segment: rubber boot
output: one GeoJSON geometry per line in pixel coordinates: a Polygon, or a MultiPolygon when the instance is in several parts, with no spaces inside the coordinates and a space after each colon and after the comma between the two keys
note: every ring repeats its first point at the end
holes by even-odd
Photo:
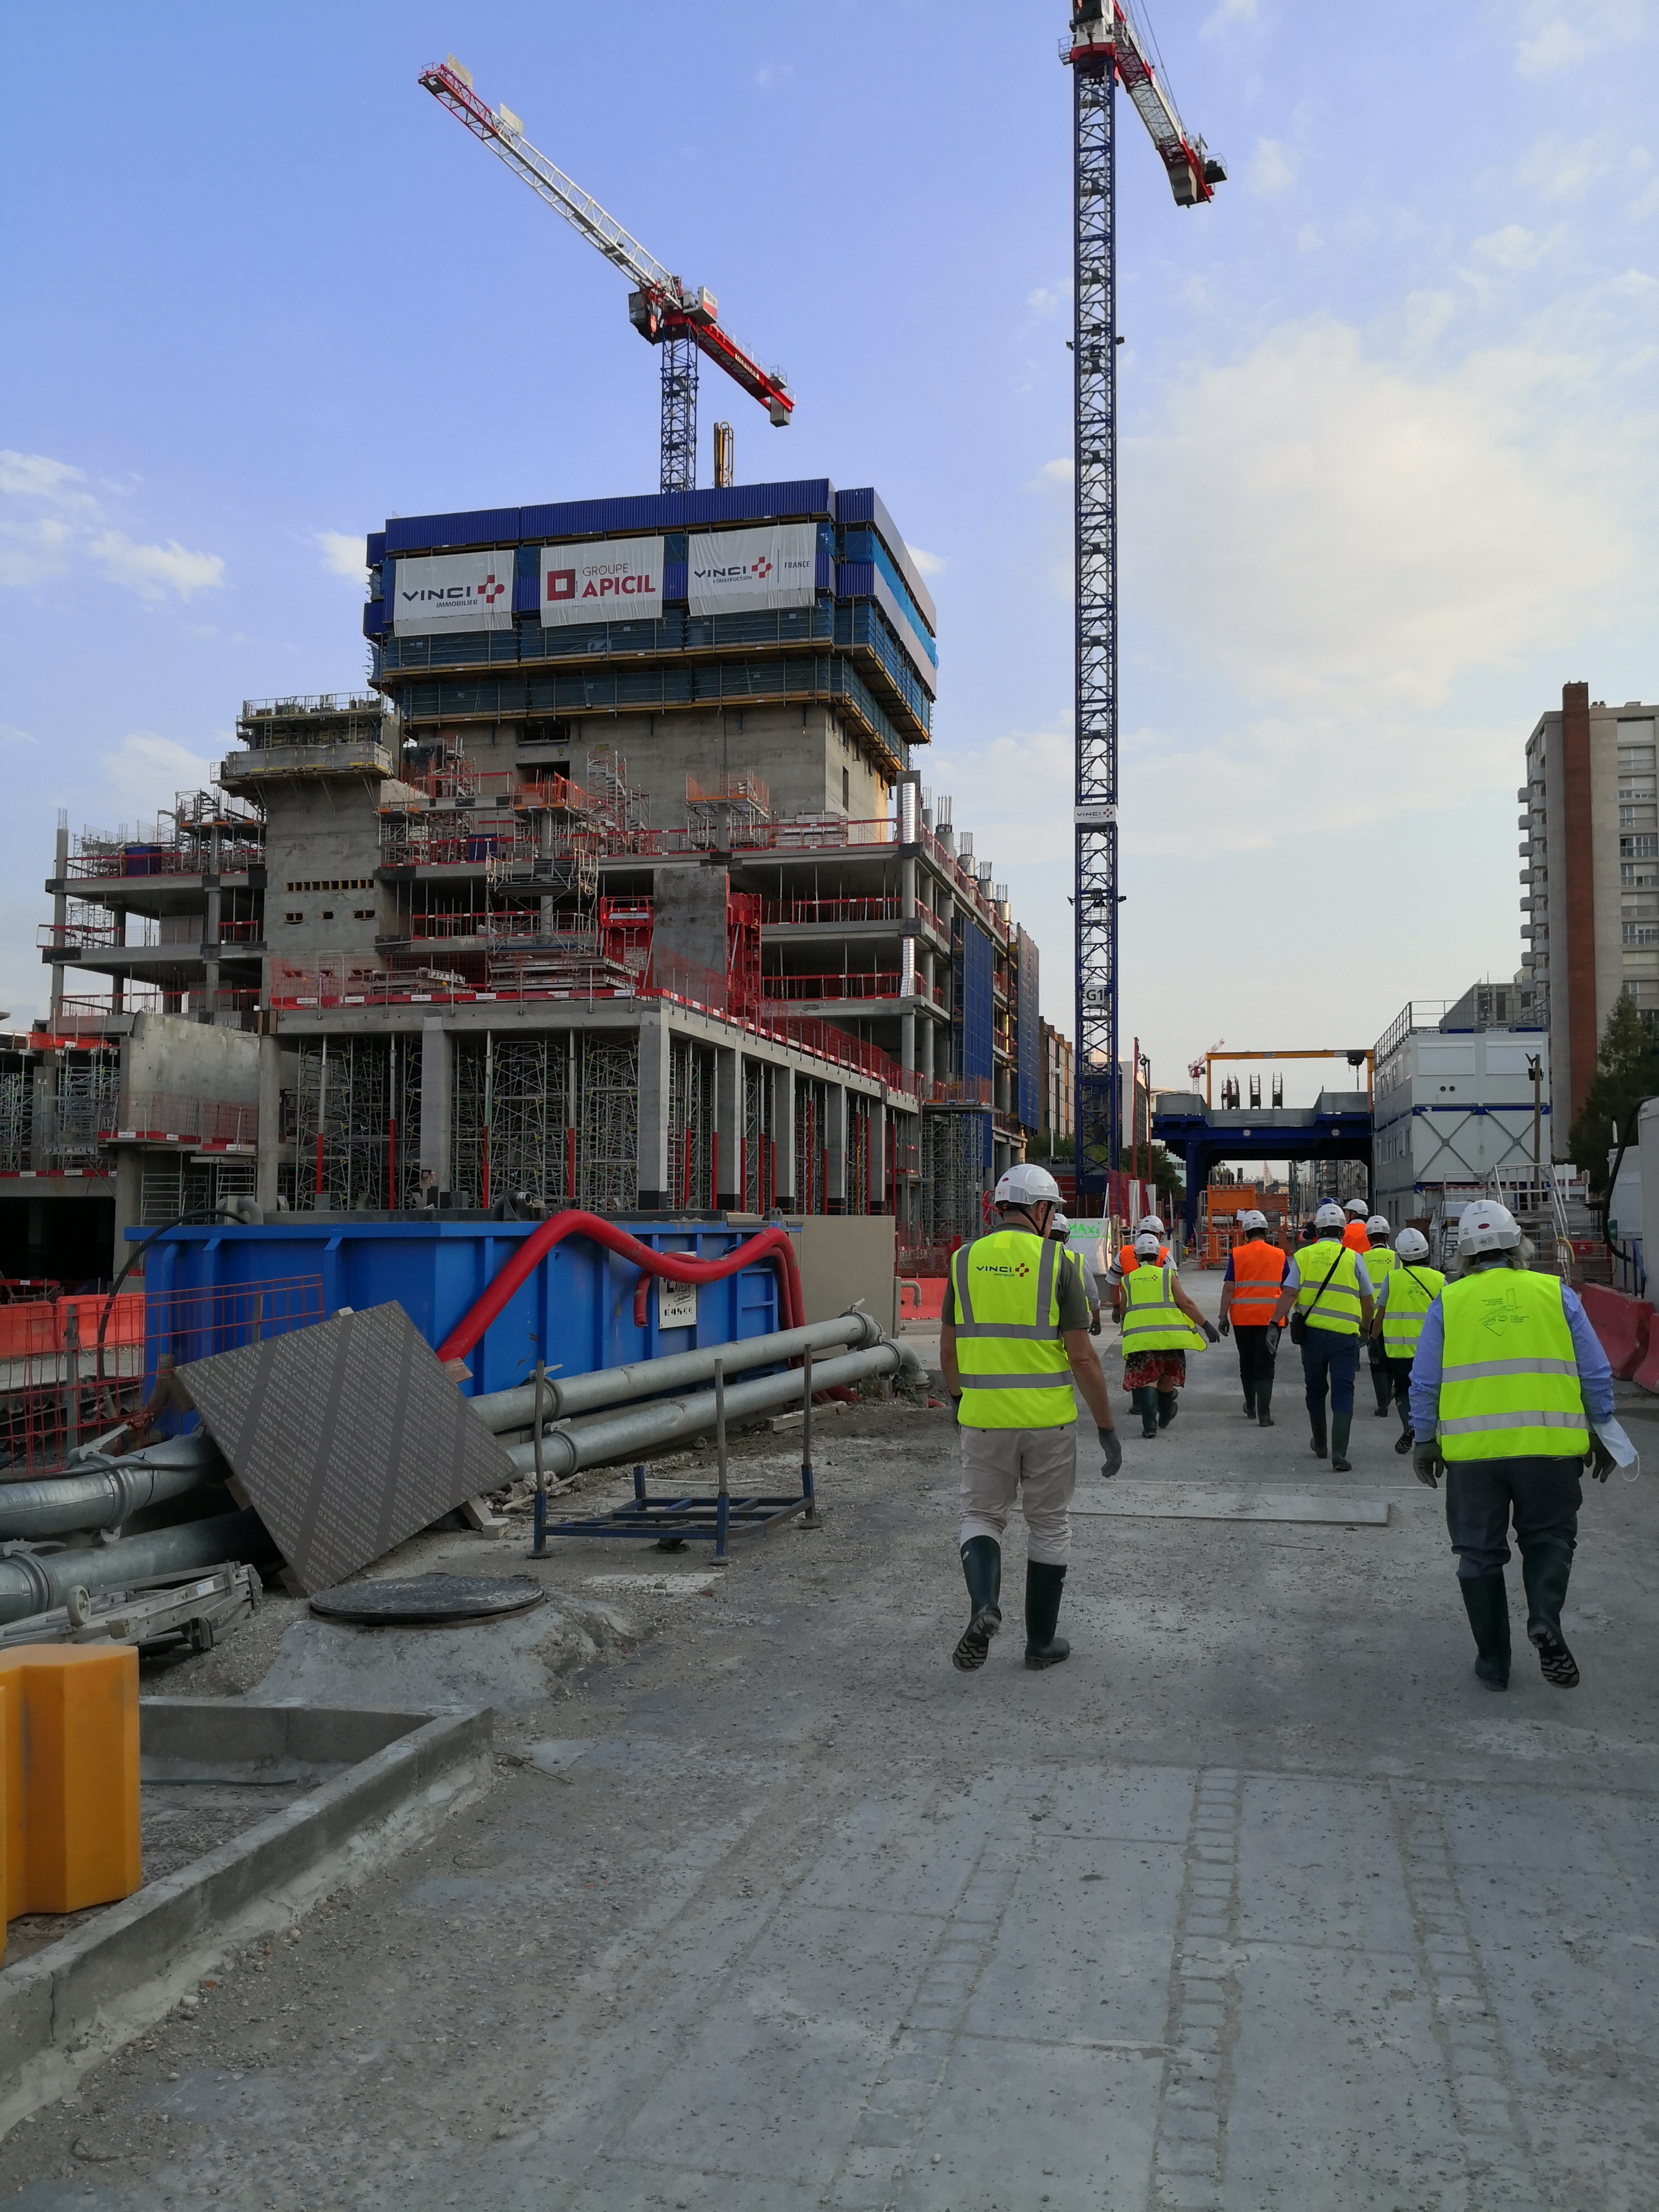
{"type": "Polygon", "coordinates": [[[1028,1668],[1040,1669],[1057,1665],[1069,1656],[1069,1643],[1054,1633],[1066,1570],[1064,1565],[1028,1560],[1025,1600],[1026,1649],[1024,1663],[1028,1668]]]}
{"type": "Polygon", "coordinates": [[[1571,1575],[1572,1553],[1559,1544],[1534,1545],[1522,1554],[1522,1577],[1528,1601],[1528,1638],[1538,1651],[1543,1678],[1555,1686],[1565,1688],[1579,1685],[1579,1669],[1561,1634],[1559,1616],[1571,1575]]]}
{"type": "Polygon", "coordinates": [[[1177,1413],[1177,1392],[1156,1392],[1158,1427],[1161,1430],[1165,1429],[1173,1423],[1177,1413]]]}
{"type": "Polygon", "coordinates": [[[1274,1425],[1270,1409],[1273,1378],[1270,1373],[1258,1376],[1255,1387],[1257,1417],[1259,1425],[1263,1427],[1274,1425]]]}
{"type": "Polygon", "coordinates": [[[1000,1627],[1000,1595],[1001,1556],[1000,1545],[989,1535],[970,1537],[961,1547],[961,1556],[970,1604],[970,1621],[952,1653],[952,1664],[960,1671],[975,1671],[985,1663],[991,1639],[1000,1627]]]}
{"type": "Polygon", "coordinates": [[[1507,1690],[1510,1664],[1510,1630],[1505,1577],[1501,1569],[1474,1578],[1459,1578],[1459,1585],[1477,1647],[1476,1675],[1486,1688],[1497,1692],[1507,1690]]]}
{"type": "Polygon", "coordinates": [[[1352,1412],[1346,1413],[1333,1413],[1331,1432],[1331,1462],[1334,1471],[1351,1471],[1351,1462],[1346,1456],[1352,1412]]]}
{"type": "Polygon", "coordinates": [[[1310,1410],[1311,1449],[1315,1455],[1324,1458],[1328,1449],[1326,1416],[1323,1406],[1317,1412],[1310,1410]]]}
{"type": "Polygon", "coordinates": [[[1154,1389],[1144,1386],[1134,1392],[1134,1403],[1141,1416],[1142,1426],[1141,1433],[1144,1439],[1155,1439],[1158,1433],[1158,1423],[1157,1414],[1157,1394],[1154,1389]]]}
{"type": "Polygon", "coordinates": [[[1377,1418],[1386,1418],[1392,1409],[1393,1394],[1392,1376],[1385,1362],[1371,1365],[1370,1373],[1376,1401],[1376,1413],[1377,1418]]]}

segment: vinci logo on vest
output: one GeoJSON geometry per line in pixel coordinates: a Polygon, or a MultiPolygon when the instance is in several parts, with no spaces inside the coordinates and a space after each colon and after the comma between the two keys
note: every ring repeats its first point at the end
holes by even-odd
{"type": "Polygon", "coordinates": [[[663,538],[656,538],[591,541],[542,547],[540,555],[542,623],[545,627],[624,619],[655,619],[662,613],[663,538]]]}
{"type": "Polygon", "coordinates": [[[510,629],[514,555],[511,549],[469,553],[397,559],[393,579],[394,634],[400,635],[441,631],[510,629]]]}

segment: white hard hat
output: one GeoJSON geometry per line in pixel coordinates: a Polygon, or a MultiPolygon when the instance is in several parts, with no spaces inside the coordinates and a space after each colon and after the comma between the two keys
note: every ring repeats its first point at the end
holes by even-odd
{"type": "Polygon", "coordinates": [[[1143,1232],[1137,1235],[1134,1244],[1134,1249],[1138,1256],[1157,1257],[1159,1249],[1160,1241],[1158,1236],[1152,1232],[1143,1232]]]}
{"type": "Polygon", "coordinates": [[[1521,1231],[1510,1210],[1495,1201],[1480,1200],[1466,1206],[1458,1224],[1457,1243],[1460,1255],[1473,1255],[1482,1252],[1515,1249],[1520,1245],[1521,1231]]]}
{"type": "Polygon", "coordinates": [[[1008,1169],[996,1184],[994,1201],[1000,1206],[1024,1206],[1045,1202],[1058,1205],[1061,1194],[1054,1177],[1045,1169],[1032,1163],[1019,1163],[1008,1169]]]}
{"type": "Polygon", "coordinates": [[[1386,1217],[1375,1213],[1366,1220],[1365,1225],[1368,1236],[1386,1237],[1391,1233],[1390,1225],[1386,1217]]]}
{"type": "Polygon", "coordinates": [[[1267,1226],[1265,1212],[1253,1209],[1244,1212],[1239,1218],[1240,1228],[1248,1230],[1264,1229],[1267,1226]]]}
{"type": "Polygon", "coordinates": [[[1367,1201],[1356,1198],[1346,1202],[1345,1211],[1350,1215],[1363,1218],[1367,1212],[1367,1201]]]}
{"type": "Polygon", "coordinates": [[[1150,1234],[1161,1238],[1164,1233],[1164,1224],[1156,1214],[1150,1214],[1142,1218],[1138,1225],[1137,1235],[1150,1234]]]}
{"type": "Polygon", "coordinates": [[[1420,1231],[1408,1227],[1401,1231],[1396,1239],[1395,1247],[1397,1257],[1406,1262],[1425,1260],[1428,1257],[1430,1249],[1428,1242],[1420,1231]]]}
{"type": "Polygon", "coordinates": [[[1340,1231],[1346,1225],[1344,1210],[1334,1200],[1323,1202],[1317,1209],[1314,1217],[1314,1224],[1316,1229],[1334,1228],[1340,1231]]]}
{"type": "Polygon", "coordinates": [[[1062,1212],[1056,1212],[1051,1218],[1047,1233],[1050,1240],[1062,1240],[1069,1237],[1071,1224],[1068,1218],[1062,1212]]]}

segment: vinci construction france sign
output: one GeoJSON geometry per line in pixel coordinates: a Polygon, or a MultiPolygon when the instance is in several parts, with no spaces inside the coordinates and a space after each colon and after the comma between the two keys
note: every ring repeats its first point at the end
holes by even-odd
{"type": "Polygon", "coordinates": [[[695,616],[737,609],[811,605],[815,597],[817,563],[817,526],[808,522],[691,535],[688,550],[690,613],[695,616]]]}
{"type": "Polygon", "coordinates": [[[594,541],[546,546],[541,550],[541,620],[544,626],[560,626],[599,620],[659,617],[662,609],[664,539],[658,537],[594,541]]]}
{"type": "Polygon", "coordinates": [[[507,550],[397,559],[394,577],[394,635],[448,630],[508,629],[513,623],[514,550],[507,550]]]}

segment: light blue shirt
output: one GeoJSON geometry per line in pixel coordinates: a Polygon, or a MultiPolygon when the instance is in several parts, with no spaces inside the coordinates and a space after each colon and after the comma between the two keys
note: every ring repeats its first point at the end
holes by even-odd
{"type": "MultiPolygon", "coordinates": [[[[1575,1293],[1564,1284],[1562,1289],[1563,1310],[1571,1331],[1584,1407],[1592,1424],[1613,1419],[1614,1406],[1610,1363],[1575,1293]]],[[[1443,1315],[1438,1295],[1427,1308],[1411,1370],[1409,1406],[1412,1431],[1420,1439],[1432,1437],[1436,1428],[1442,1376],[1443,1343],[1443,1315]]]]}

